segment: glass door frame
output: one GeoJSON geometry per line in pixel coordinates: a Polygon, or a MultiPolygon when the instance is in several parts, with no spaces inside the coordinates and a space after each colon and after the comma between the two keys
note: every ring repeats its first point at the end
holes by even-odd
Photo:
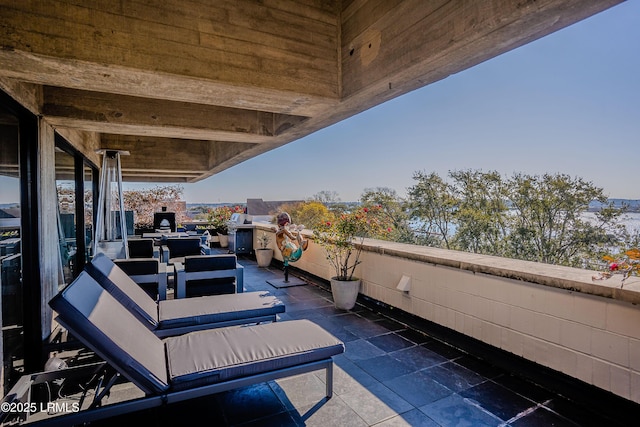
{"type": "Polygon", "coordinates": [[[85,216],[84,201],[84,187],[85,167],[91,168],[92,172],[93,210],[93,221],[94,225],[97,208],[98,176],[98,168],[95,164],[85,157],[67,141],[60,135],[56,132],[55,137],[55,145],[62,150],[73,157],[74,161],[75,204],[75,218],[76,240],[77,255],[76,256],[76,268],[74,271],[74,278],[83,270],[86,264],[85,254],[87,253],[87,246],[85,238],[85,225],[84,220],[85,216]]]}
{"type": "Polygon", "coordinates": [[[40,370],[44,364],[43,343],[41,328],[42,323],[41,302],[42,294],[40,276],[38,205],[38,140],[39,134],[37,117],[0,89],[0,105],[18,119],[19,137],[19,152],[21,228],[20,232],[21,238],[23,307],[24,365],[25,372],[32,372],[40,370]]]}

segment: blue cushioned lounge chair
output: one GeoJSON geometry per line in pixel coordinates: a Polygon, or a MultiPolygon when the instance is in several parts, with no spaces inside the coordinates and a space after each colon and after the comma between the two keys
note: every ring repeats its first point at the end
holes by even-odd
{"type": "Polygon", "coordinates": [[[156,302],[110,259],[103,254],[99,254],[86,266],[85,271],[89,274],[135,316],[159,337],[171,336],[198,330],[234,325],[272,321],[276,321],[277,314],[285,312],[285,306],[279,299],[265,292],[250,292],[180,299],[163,300],[156,302]]]}
{"type": "MultiPolygon", "coordinates": [[[[294,320],[238,327],[230,327],[198,331],[175,337],[159,338],[87,273],[83,271],[74,281],[50,301],[50,305],[58,314],[57,321],[105,361],[109,368],[99,373],[104,376],[104,387],[96,391],[96,397],[91,405],[76,412],[71,411],[48,419],[50,425],[72,425],[191,399],[266,381],[321,369],[326,371],[326,397],[331,398],[332,391],[333,356],[344,352],[344,344],[319,326],[307,320],[294,320]],[[120,374],[143,391],[146,397],[100,406],[102,397],[108,394],[120,374]]],[[[38,381],[66,375],[68,368],[52,373],[43,373],[23,376],[17,385],[5,396],[4,402],[16,402],[31,394],[25,391],[38,381]]]]}

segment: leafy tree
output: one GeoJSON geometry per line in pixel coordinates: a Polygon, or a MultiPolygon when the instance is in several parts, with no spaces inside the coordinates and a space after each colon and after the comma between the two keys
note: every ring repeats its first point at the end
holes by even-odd
{"type": "Polygon", "coordinates": [[[339,194],[335,191],[323,190],[313,195],[309,201],[314,201],[322,204],[326,206],[329,211],[335,215],[339,215],[348,211],[349,210],[346,204],[341,201],[339,194]]]}
{"type": "MultiPolygon", "coordinates": [[[[59,184],[56,187],[58,199],[58,205],[61,213],[71,213],[75,214],[75,188],[71,186],[67,186],[59,184]]],[[[85,224],[93,224],[93,192],[89,190],[84,190],[83,194],[84,204],[84,220],[85,224]]]]}
{"type": "Polygon", "coordinates": [[[339,280],[352,280],[355,269],[361,262],[360,257],[362,250],[362,243],[366,237],[380,238],[386,231],[385,225],[381,222],[380,207],[360,207],[356,209],[338,216],[332,221],[326,221],[315,224],[313,228],[314,239],[325,251],[326,258],[335,271],[335,278],[339,280]]]}
{"type": "Polygon", "coordinates": [[[506,201],[506,187],[500,174],[496,171],[488,172],[466,170],[464,171],[450,172],[449,176],[453,179],[456,196],[458,202],[454,217],[456,228],[454,239],[454,247],[458,249],[476,253],[481,253],[504,256],[505,252],[505,238],[507,234],[508,208],[506,201]]]}
{"type": "Polygon", "coordinates": [[[380,211],[380,215],[385,223],[391,226],[391,231],[385,235],[386,239],[393,241],[407,243],[416,243],[415,235],[409,224],[409,215],[406,201],[399,197],[396,191],[390,188],[383,187],[365,189],[360,199],[362,206],[370,208],[377,207],[380,211]]]}
{"type": "Polygon", "coordinates": [[[535,176],[520,174],[515,174],[509,182],[509,193],[510,201],[517,214],[511,216],[511,232],[508,239],[512,257],[554,264],[573,266],[583,266],[585,258],[592,258],[599,248],[614,243],[615,239],[609,232],[610,228],[624,211],[610,206],[597,214],[598,222],[593,224],[584,219],[581,214],[586,211],[590,202],[594,200],[606,203],[607,199],[601,189],[580,178],[573,179],[565,174],[535,176]]]}
{"type": "Polygon", "coordinates": [[[458,204],[453,187],[435,173],[415,172],[413,178],[416,182],[408,191],[411,218],[414,222],[414,227],[418,235],[419,242],[425,245],[451,248],[452,228],[454,217],[458,204]]]}
{"type": "Polygon", "coordinates": [[[333,220],[334,216],[325,205],[317,201],[307,201],[298,203],[281,205],[278,209],[279,212],[287,212],[295,224],[305,225],[307,228],[311,228],[320,223],[333,220]]]}
{"type": "Polygon", "coordinates": [[[123,192],[123,198],[125,209],[134,211],[135,225],[137,227],[144,228],[153,226],[154,213],[161,211],[162,207],[167,207],[168,211],[176,213],[176,223],[181,223],[184,219],[185,215],[186,205],[181,199],[183,192],[182,186],[178,185],[168,185],[164,186],[156,186],[152,188],[139,190],[128,190],[123,192]]]}
{"type": "Polygon", "coordinates": [[[341,200],[338,193],[335,191],[324,190],[314,194],[311,198],[311,200],[319,202],[325,205],[340,202],[341,200]]]}
{"type": "Polygon", "coordinates": [[[189,211],[191,216],[194,218],[192,219],[206,221],[211,210],[211,208],[207,206],[201,205],[199,206],[191,207],[189,211]]]}
{"type": "Polygon", "coordinates": [[[640,241],[640,235],[637,230],[630,230],[623,224],[619,221],[628,210],[629,206],[625,203],[616,207],[612,201],[595,213],[595,222],[592,223],[595,227],[603,231],[599,232],[605,236],[600,242],[594,242],[585,256],[584,267],[595,268],[600,268],[602,263],[603,255],[615,255],[618,253],[623,253],[629,249],[639,247],[640,241]]]}
{"type": "Polygon", "coordinates": [[[621,253],[625,252],[627,248],[640,248],[640,229],[636,228],[630,230],[623,226],[617,226],[618,235],[618,248],[617,252],[621,253]]]}
{"type": "Polygon", "coordinates": [[[565,174],[547,174],[540,176],[517,174],[505,182],[497,172],[459,171],[449,173],[452,183],[448,183],[436,174],[416,173],[413,178],[418,182],[408,190],[412,216],[416,222],[424,244],[448,248],[562,265],[581,267],[600,259],[614,248],[623,249],[638,246],[638,230],[630,233],[618,222],[625,209],[608,204],[603,190],[580,178],[573,179],[565,174]],[[595,220],[588,220],[583,214],[594,199],[606,206],[595,214],[595,220]]]}

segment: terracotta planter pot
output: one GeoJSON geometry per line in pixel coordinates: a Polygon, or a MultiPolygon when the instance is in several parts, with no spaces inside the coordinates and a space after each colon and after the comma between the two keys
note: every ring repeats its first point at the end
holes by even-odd
{"type": "Polygon", "coordinates": [[[229,243],[229,239],[228,235],[218,233],[220,247],[224,248],[228,247],[229,243]]]}
{"type": "Polygon", "coordinates": [[[332,293],[334,301],[335,307],[339,309],[348,310],[352,309],[355,305],[360,287],[361,279],[354,279],[349,281],[337,280],[335,277],[330,279],[332,293]]]}
{"type": "Polygon", "coordinates": [[[266,267],[270,266],[273,256],[273,249],[267,248],[260,248],[255,250],[256,259],[259,267],[266,267]]]}

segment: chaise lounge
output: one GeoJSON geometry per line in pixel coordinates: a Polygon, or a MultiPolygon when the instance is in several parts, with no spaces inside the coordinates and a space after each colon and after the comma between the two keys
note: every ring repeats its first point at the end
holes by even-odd
{"type": "MultiPolygon", "coordinates": [[[[105,361],[117,373],[109,379],[105,378],[106,385],[88,409],[57,416],[49,420],[51,424],[68,425],[90,421],[195,398],[266,381],[321,369],[326,371],[326,398],[332,397],[333,356],[344,352],[344,344],[319,326],[307,320],[295,320],[240,327],[230,327],[193,332],[179,336],[160,339],[137,319],[86,272],[82,272],[75,281],[51,300],[50,305],[58,314],[57,321],[105,361]],[[103,406],[99,402],[109,391],[118,375],[122,375],[145,393],[145,397],[103,406]]],[[[25,390],[33,385],[41,375],[23,377],[24,381],[16,387],[25,390]]],[[[18,393],[10,392],[5,399],[19,399],[18,393]]],[[[57,374],[65,375],[64,369],[57,374]]]]}
{"type": "Polygon", "coordinates": [[[227,326],[270,321],[276,321],[277,314],[285,312],[285,306],[279,299],[265,292],[250,292],[180,299],[170,299],[156,302],[110,259],[102,254],[97,254],[84,270],[111,294],[139,320],[159,337],[173,336],[193,331],[227,326]]]}

